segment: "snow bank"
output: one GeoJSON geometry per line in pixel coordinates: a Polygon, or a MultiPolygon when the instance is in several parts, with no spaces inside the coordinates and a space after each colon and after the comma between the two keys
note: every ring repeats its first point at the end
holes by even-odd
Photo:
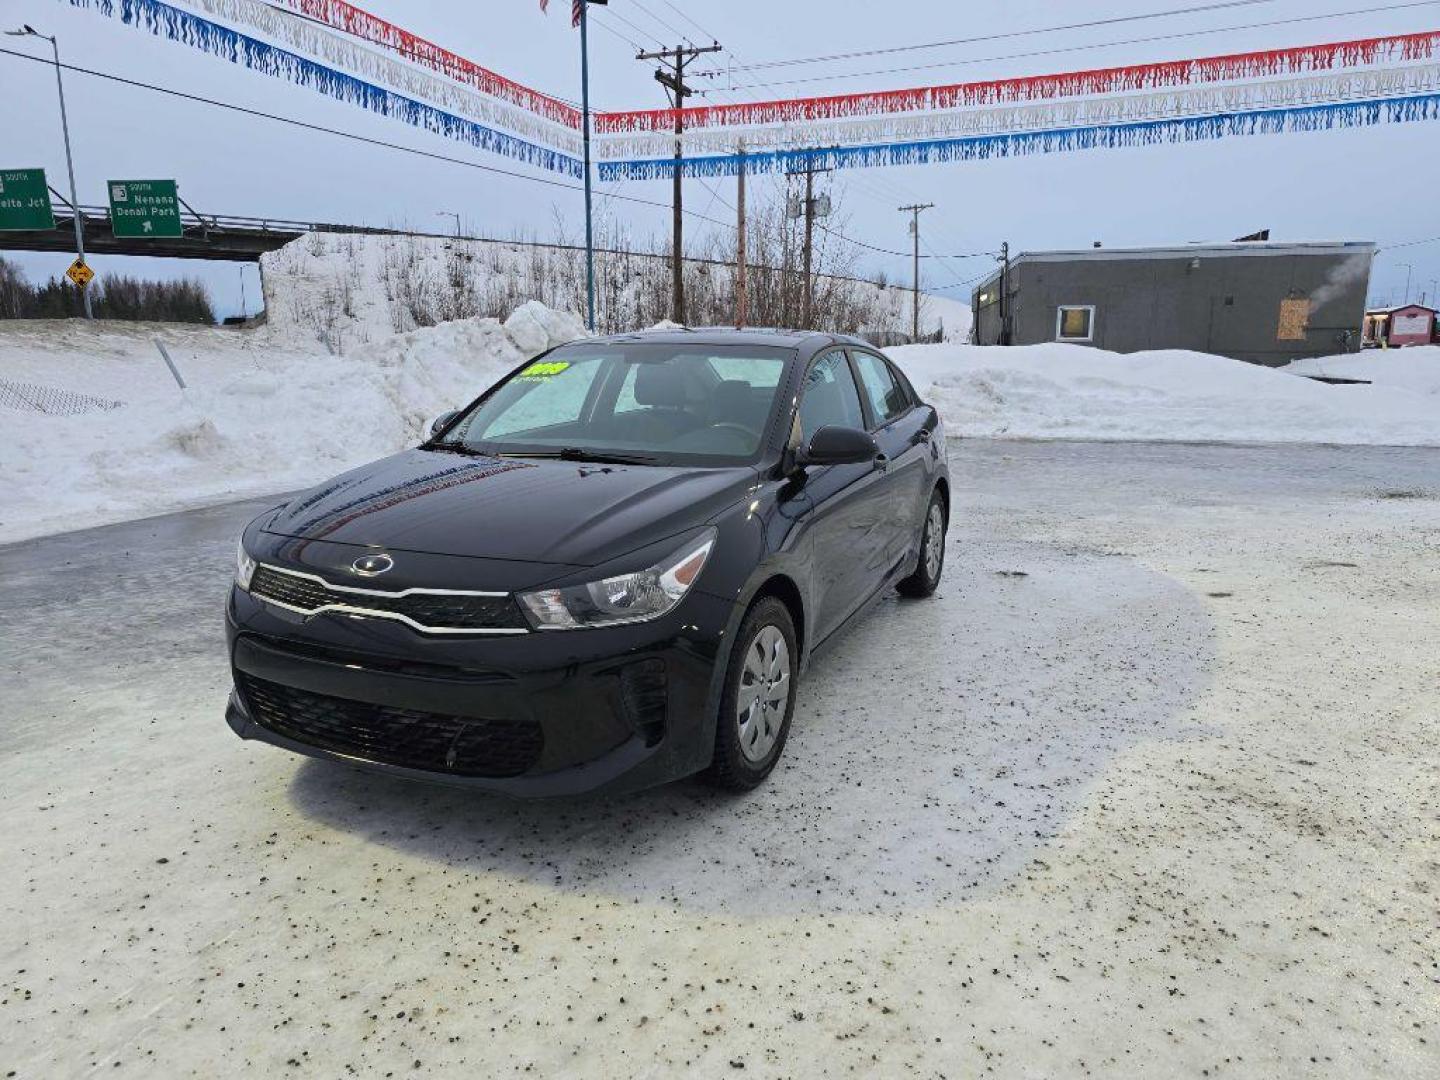
{"type": "Polygon", "coordinates": [[[265,332],[57,323],[0,323],[0,377],[106,396],[126,402],[120,409],[56,416],[25,409],[5,409],[0,458],[7,484],[0,514],[0,542],[123,520],[229,499],[295,489],[419,441],[429,418],[467,402],[511,368],[538,352],[584,334],[575,318],[532,303],[523,305],[503,324],[493,319],[464,320],[396,335],[341,356],[288,350],[265,332]],[[189,387],[183,392],[174,384],[153,343],[157,335],[165,340],[189,387]]]}
{"type": "MultiPolygon", "coordinates": [[[[0,388],[20,388],[0,398],[5,435],[0,450],[6,485],[0,512],[0,542],[303,486],[419,441],[429,418],[466,402],[528,356],[585,333],[577,318],[530,301],[505,320],[467,319],[381,338],[342,356],[298,349],[274,327],[252,331],[131,324],[88,325],[78,320],[0,323],[0,388]],[[71,415],[50,415],[25,406],[39,388],[60,392],[71,415]],[[190,387],[177,388],[155,347],[161,338],[190,387]]],[[[942,410],[953,434],[999,437],[1440,445],[1440,348],[1414,349],[1304,362],[1280,371],[1178,350],[1122,355],[1058,344],[1004,349],[947,344],[893,348],[890,353],[942,410]],[[1374,386],[1329,386],[1292,373],[1311,370],[1376,380],[1374,386]]]]}
{"type": "Polygon", "coordinates": [[[1281,369],[1288,373],[1303,375],[1322,375],[1342,378],[1370,380],[1376,386],[1400,388],[1424,395],[1440,396],[1440,346],[1433,345],[1389,350],[1365,350],[1358,354],[1296,361],[1281,369]]]}
{"type": "MultiPolygon", "coordinates": [[[[990,437],[1425,445],[1440,445],[1440,411],[1434,398],[1435,375],[1424,357],[1416,357],[1416,369],[1431,370],[1431,374],[1381,379],[1373,386],[1334,386],[1295,376],[1296,367],[1271,369],[1216,356],[1175,350],[1120,354],[1074,345],[1055,344],[1002,348],[944,344],[896,347],[887,352],[909,375],[919,391],[941,409],[951,434],[990,437]]],[[[1371,353],[1308,363],[1335,373],[1348,364],[1371,372],[1387,371],[1404,356],[1385,357],[1383,366],[1366,367],[1371,353]]]]}
{"type": "MultiPolygon", "coordinates": [[[[423,325],[509,311],[526,299],[537,298],[554,309],[584,310],[583,257],[577,250],[512,242],[392,235],[313,233],[261,257],[266,316],[270,328],[291,342],[340,354],[423,325]]],[[[669,261],[666,257],[612,254],[602,250],[596,254],[602,323],[624,331],[651,324],[670,307],[669,261]]],[[[859,281],[827,279],[827,287],[838,287],[846,304],[864,312],[865,329],[881,332],[909,331],[913,296],[908,288],[859,281]]],[[[926,335],[943,328],[945,340],[963,341],[971,328],[968,301],[940,296],[922,296],[921,329],[926,335]]],[[[716,298],[726,290],[707,274],[727,275],[722,268],[704,266],[706,276],[692,283],[692,318],[698,323],[726,321],[730,313],[716,298]]],[[[686,272],[700,273],[703,264],[690,261],[686,272]]]]}

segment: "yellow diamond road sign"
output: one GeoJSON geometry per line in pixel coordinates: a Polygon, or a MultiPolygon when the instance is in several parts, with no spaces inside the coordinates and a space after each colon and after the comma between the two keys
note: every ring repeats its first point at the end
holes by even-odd
{"type": "Polygon", "coordinates": [[[78,257],[66,271],[66,275],[77,287],[84,289],[95,277],[95,272],[78,257]]]}

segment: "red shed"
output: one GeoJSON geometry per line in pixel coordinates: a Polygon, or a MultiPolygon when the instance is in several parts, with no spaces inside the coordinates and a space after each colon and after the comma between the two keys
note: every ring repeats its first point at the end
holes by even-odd
{"type": "Polygon", "coordinates": [[[1416,303],[1397,307],[1373,309],[1366,312],[1363,339],[1365,346],[1388,348],[1429,344],[1433,340],[1437,318],[1437,310],[1416,303]]]}

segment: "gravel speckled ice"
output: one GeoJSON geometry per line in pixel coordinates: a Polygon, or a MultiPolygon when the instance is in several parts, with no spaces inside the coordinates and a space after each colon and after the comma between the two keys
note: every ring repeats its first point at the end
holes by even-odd
{"type": "Polygon", "coordinates": [[[569,1075],[953,1076],[1435,1077],[1440,1059],[1437,785],[1440,768],[1440,452],[1425,450],[965,442],[952,451],[959,495],[944,587],[932,602],[885,601],[809,673],[783,768],[755,794],[729,798],[690,781],[625,799],[526,805],[380,778],[235,740],[220,716],[228,683],[218,622],[238,525],[261,504],[221,507],[0,548],[3,874],[0,888],[0,1077],[569,1075]]]}

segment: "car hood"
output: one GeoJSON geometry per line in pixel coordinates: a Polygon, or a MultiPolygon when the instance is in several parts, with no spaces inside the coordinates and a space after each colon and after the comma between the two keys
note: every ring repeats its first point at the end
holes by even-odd
{"type": "Polygon", "coordinates": [[[755,482],[754,469],[606,465],[539,459],[503,459],[415,449],[356,468],[293,498],[264,523],[263,530],[278,535],[423,553],[585,566],[596,565],[703,523],[746,494],[755,482]]]}

